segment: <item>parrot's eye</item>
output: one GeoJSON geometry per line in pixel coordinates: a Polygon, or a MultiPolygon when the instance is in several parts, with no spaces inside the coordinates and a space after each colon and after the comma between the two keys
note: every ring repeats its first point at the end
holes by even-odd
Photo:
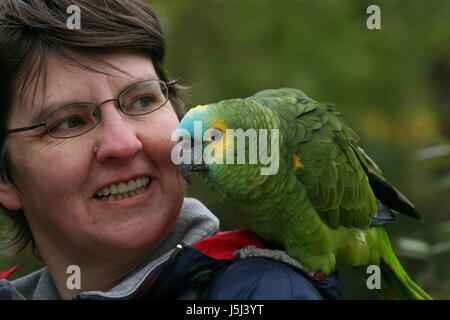
{"type": "Polygon", "coordinates": [[[211,141],[215,142],[220,140],[221,138],[222,140],[223,135],[223,131],[219,129],[215,129],[211,130],[211,141]]]}

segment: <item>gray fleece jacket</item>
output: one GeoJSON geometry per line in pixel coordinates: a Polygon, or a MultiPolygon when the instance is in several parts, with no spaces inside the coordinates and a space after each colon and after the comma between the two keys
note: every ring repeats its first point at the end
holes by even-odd
{"type": "MultiPolygon", "coordinates": [[[[125,298],[134,294],[142,284],[150,273],[167,261],[177,245],[182,242],[189,245],[199,241],[217,233],[219,229],[219,220],[199,201],[193,198],[185,198],[180,216],[174,228],[163,244],[148,257],[143,264],[132,272],[120,283],[111,290],[107,292],[93,291],[83,293],[83,295],[91,295],[100,298],[125,298]]],[[[56,300],[60,299],[54,283],[47,267],[45,267],[24,277],[11,281],[4,279],[0,281],[0,297],[3,289],[14,300],[56,300]]]]}

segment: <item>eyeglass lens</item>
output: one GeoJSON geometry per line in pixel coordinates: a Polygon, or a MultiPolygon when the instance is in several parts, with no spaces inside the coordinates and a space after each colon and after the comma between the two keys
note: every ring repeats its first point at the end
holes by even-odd
{"type": "MultiPolygon", "coordinates": [[[[48,132],[52,137],[61,138],[65,138],[77,136],[87,132],[96,126],[100,120],[100,111],[98,105],[91,103],[76,103],[60,108],[49,116],[46,121],[46,127],[48,132]]],[[[164,82],[156,80],[151,80],[139,83],[125,90],[119,97],[119,106],[123,113],[134,116],[148,114],[155,111],[164,105],[168,100],[168,89],[164,82]]]]}

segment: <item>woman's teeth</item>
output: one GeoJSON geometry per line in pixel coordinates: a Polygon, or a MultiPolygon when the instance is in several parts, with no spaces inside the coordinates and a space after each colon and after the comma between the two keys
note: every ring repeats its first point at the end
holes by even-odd
{"type": "Polygon", "coordinates": [[[131,197],[140,193],[147,189],[151,182],[151,179],[148,177],[144,177],[132,180],[127,182],[123,182],[116,184],[111,185],[104,188],[97,192],[93,197],[100,200],[117,200],[131,197]]]}

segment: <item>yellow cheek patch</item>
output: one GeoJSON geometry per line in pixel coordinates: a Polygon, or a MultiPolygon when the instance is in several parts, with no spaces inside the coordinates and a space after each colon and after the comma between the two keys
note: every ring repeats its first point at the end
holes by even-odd
{"type": "Polygon", "coordinates": [[[228,127],[222,119],[218,119],[215,124],[214,128],[216,128],[222,130],[223,134],[223,138],[221,140],[223,152],[225,153],[227,148],[228,148],[228,141],[229,141],[234,138],[233,137],[232,133],[230,138],[230,132],[228,129],[227,131],[228,127]]]}
{"type": "Polygon", "coordinates": [[[214,119],[214,120],[210,122],[210,128],[216,128],[221,130],[225,133],[228,128],[228,127],[223,120],[219,118],[220,119],[214,119]]]}
{"type": "Polygon", "coordinates": [[[223,135],[221,138],[215,141],[211,141],[211,144],[209,145],[210,151],[214,151],[214,156],[210,159],[216,163],[224,163],[224,157],[226,154],[228,145],[227,141],[231,141],[232,137],[230,137],[228,127],[222,119],[217,118],[209,121],[209,129],[218,129],[222,131],[223,135]]]}
{"type": "Polygon", "coordinates": [[[305,166],[301,161],[299,156],[298,158],[298,156],[294,154],[293,157],[293,165],[295,169],[304,168],[305,166]]]}

